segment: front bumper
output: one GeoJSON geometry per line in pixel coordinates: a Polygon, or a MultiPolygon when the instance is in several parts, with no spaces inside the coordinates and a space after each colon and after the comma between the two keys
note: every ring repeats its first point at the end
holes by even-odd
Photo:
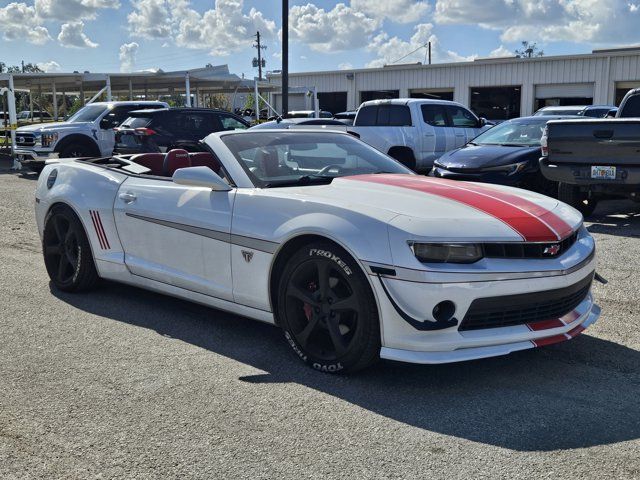
{"type": "MultiPolygon", "coordinates": [[[[397,268],[386,270],[369,264],[370,279],[380,307],[382,344],[381,357],[390,359],[422,363],[445,363],[506,354],[510,352],[565,340],[575,335],[577,326],[585,328],[597,319],[600,312],[587,286],[583,297],[561,304],[554,318],[535,320],[531,323],[505,322],[506,326],[472,329],[460,328],[475,300],[509,298],[513,296],[532,295],[532,307],[543,308],[538,302],[540,298],[548,300],[554,295],[546,296],[545,292],[574,291],[575,286],[588,284],[596,269],[593,240],[584,232],[578,241],[558,262],[563,264],[562,269],[542,271],[526,267],[533,265],[542,266],[546,260],[518,260],[518,268],[508,272],[506,267],[515,261],[505,260],[493,263],[493,268],[485,272],[457,271],[446,272],[429,269],[422,271],[397,268]],[[426,324],[436,324],[432,313],[435,306],[444,301],[450,301],[455,307],[453,326],[444,321],[437,329],[421,328],[426,324]]],[[[509,311],[507,307],[528,309],[530,305],[523,300],[522,307],[507,305],[502,311],[509,311]]],[[[557,300],[564,302],[564,297],[557,300]]]]}
{"type": "Polygon", "coordinates": [[[524,340],[494,345],[488,345],[473,347],[464,347],[450,351],[423,351],[405,350],[396,348],[382,347],[380,354],[381,358],[409,363],[426,364],[436,364],[451,363],[506,355],[514,352],[562,342],[574,338],[595,322],[600,316],[600,307],[593,303],[591,295],[575,310],[584,312],[574,321],[567,324],[563,327],[555,329],[549,329],[531,339],[524,340]]]}

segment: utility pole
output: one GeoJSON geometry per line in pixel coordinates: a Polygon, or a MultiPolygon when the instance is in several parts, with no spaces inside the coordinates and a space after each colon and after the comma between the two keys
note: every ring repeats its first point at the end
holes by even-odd
{"type": "Polygon", "coordinates": [[[262,50],[266,50],[266,46],[261,45],[261,38],[259,30],[255,35],[256,39],[256,43],[252,46],[257,49],[258,53],[257,60],[255,57],[253,60],[253,67],[257,66],[259,71],[259,80],[262,80],[262,68],[266,66],[266,62],[262,57],[262,50]]]}
{"type": "Polygon", "coordinates": [[[289,82],[289,57],[288,59],[289,47],[288,43],[289,37],[289,0],[282,0],[282,72],[281,76],[282,82],[282,118],[287,118],[288,114],[288,104],[289,82]]]}

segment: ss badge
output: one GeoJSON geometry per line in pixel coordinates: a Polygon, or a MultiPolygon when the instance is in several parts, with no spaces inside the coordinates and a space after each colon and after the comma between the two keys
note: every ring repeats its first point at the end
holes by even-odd
{"type": "Polygon", "coordinates": [[[253,252],[244,250],[242,250],[242,254],[244,259],[248,264],[252,259],[253,255],[253,252]]]}

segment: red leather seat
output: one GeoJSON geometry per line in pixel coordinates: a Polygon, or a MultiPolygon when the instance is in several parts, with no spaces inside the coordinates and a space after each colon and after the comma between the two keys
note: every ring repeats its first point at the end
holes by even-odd
{"type": "Polygon", "coordinates": [[[161,153],[144,153],[140,154],[137,154],[130,157],[130,161],[145,167],[151,170],[151,175],[163,176],[164,171],[164,167],[165,155],[161,153]]]}
{"type": "Polygon", "coordinates": [[[196,152],[189,154],[191,162],[191,166],[204,166],[209,168],[215,172],[215,173],[219,174],[221,166],[217,159],[209,152],[196,152]]]}
{"type": "Polygon", "coordinates": [[[186,150],[180,149],[173,149],[166,154],[164,161],[164,171],[166,176],[172,176],[177,169],[190,167],[191,165],[189,154],[186,150]]]}

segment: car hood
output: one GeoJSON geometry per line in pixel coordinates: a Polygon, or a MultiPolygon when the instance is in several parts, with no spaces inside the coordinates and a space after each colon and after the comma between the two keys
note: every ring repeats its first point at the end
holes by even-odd
{"type": "Polygon", "coordinates": [[[467,145],[459,149],[444,154],[436,163],[446,168],[469,169],[479,169],[507,165],[527,160],[531,157],[539,158],[540,147],[485,145],[467,145]]]}
{"type": "Polygon", "coordinates": [[[72,123],[62,122],[52,122],[48,123],[42,123],[23,126],[17,129],[17,133],[24,132],[31,132],[58,131],[72,129],[77,130],[86,127],[93,124],[90,122],[76,122],[72,123]]]}
{"type": "Polygon", "coordinates": [[[325,211],[329,208],[343,216],[353,213],[367,216],[389,224],[390,228],[410,233],[413,238],[467,241],[508,241],[553,242],[566,237],[578,228],[582,222],[582,217],[576,210],[554,199],[530,191],[495,185],[453,181],[415,175],[378,174],[337,178],[330,185],[263,189],[263,194],[294,198],[305,202],[308,210],[320,210],[325,211]]]}

